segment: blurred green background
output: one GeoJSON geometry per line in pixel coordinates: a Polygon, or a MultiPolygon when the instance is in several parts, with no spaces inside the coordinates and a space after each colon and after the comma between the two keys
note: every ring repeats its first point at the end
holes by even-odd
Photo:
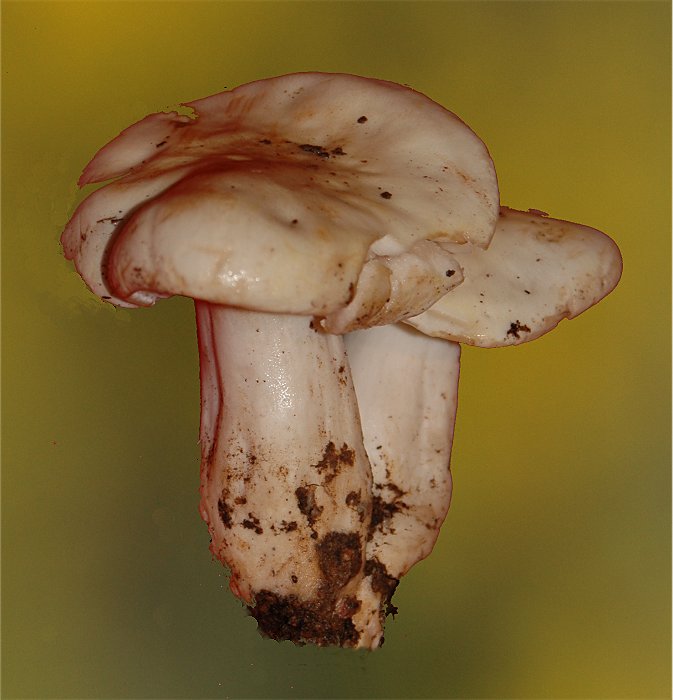
{"type": "Polygon", "coordinates": [[[2,361],[2,696],[6,698],[306,698],[670,698],[670,297],[670,2],[2,2],[2,361]],[[255,623],[228,592],[224,570],[209,557],[207,531],[198,514],[198,361],[191,301],[176,298],[133,312],[105,307],[91,295],[61,254],[58,237],[80,196],[74,184],[91,155],[123,128],[146,115],[262,77],[304,70],[351,72],[409,84],[458,113],[488,144],[498,169],[503,203],[519,208],[533,207],[610,232],[622,249],[626,268],[619,288],[599,306],[530,345],[498,350],[465,349],[454,455],[455,500],[434,553],[402,580],[395,601],[401,612],[387,627],[386,645],[375,653],[296,647],[259,638],[255,623]]]}

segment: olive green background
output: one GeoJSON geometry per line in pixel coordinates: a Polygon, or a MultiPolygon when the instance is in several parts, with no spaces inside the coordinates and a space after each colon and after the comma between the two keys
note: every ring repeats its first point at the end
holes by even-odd
{"type": "Polygon", "coordinates": [[[3,2],[2,7],[3,370],[2,407],[2,698],[276,698],[455,698],[670,698],[670,43],[669,2],[370,2],[3,2]],[[403,579],[395,599],[400,614],[388,624],[385,647],[375,653],[309,648],[263,640],[228,589],[223,567],[210,560],[208,532],[198,516],[198,361],[191,301],[175,298],[147,310],[113,310],[92,297],[60,252],[59,233],[79,200],[75,182],[91,155],[123,128],[146,115],[262,77],[305,70],[353,72],[409,84],[458,113],[488,144],[498,169],[503,203],[589,224],[612,234],[624,253],[625,273],[617,290],[600,305],[527,346],[496,350],[464,349],[453,465],[455,486],[452,509],[433,554],[403,579]]]}

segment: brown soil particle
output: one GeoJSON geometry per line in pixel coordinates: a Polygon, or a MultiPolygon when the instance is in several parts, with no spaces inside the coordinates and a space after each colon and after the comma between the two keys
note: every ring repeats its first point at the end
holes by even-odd
{"type": "Polygon", "coordinates": [[[356,533],[340,532],[329,532],[317,544],[319,563],[320,569],[332,590],[341,588],[358,573],[362,565],[362,550],[360,540],[356,533]]]}
{"type": "Polygon", "coordinates": [[[362,603],[354,596],[347,596],[340,600],[338,606],[338,614],[342,617],[350,617],[360,610],[362,603]]]}
{"type": "Polygon", "coordinates": [[[379,487],[382,489],[386,489],[394,494],[396,499],[404,495],[405,491],[404,491],[398,486],[392,482],[389,481],[379,487]]]}
{"type": "Polygon", "coordinates": [[[389,575],[385,566],[375,558],[366,560],[364,570],[365,576],[371,576],[371,584],[373,592],[382,593],[382,604],[385,608],[385,614],[394,616],[398,610],[396,606],[392,605],[391,601],[398,584],[399,580],[389,575]]]}
{"type": "MultiPolygon", "coordinates": [[[[335,645],[342,647],[353,647],[357,645],[360,635],[353,624],[352,617],[361,607],[361,601],[354,595],[339,597],[339,592],[362,568],[362,547],[358,533],[333,531],[327,534],[316,543],[319,566],[324,579],[312,599],[304,600],[293,594],[283,595],[267,590],[261,590],[255,594],[255,603],[247,609],[256,618],[260,632],[264,635],[278,641],[289,640],[299,645],[311,643],[321,646],[335,645]]],[[[391,586],[385,577],[385,567],[379,564],[378,568],[369,566],[376,576],[376,585],[384,586],[387,593],[391,586]]],[[[298,581],[298,577],[293,573],[291,579],[294,584],[298,581]]]]}
{"type": "Polygon", "coordinates": [[[312,466],[323,476],[325,483],[331,482],[338,474],[343,466],[353,467],[355,460],[355,452],[344,443],[338,451],[333,441],[329,441],[325,447],[322,457],[318,463],[312,466]]]}
{"type": "Polygon", "coordinates": [[[263,534],[263,529],[260,525],[260,520],[251,513],[247,514],[249,519],[242,520],[242,526],[247,529],[252,529],[257,534],[263,534]]]}
{"type": "Polygon", "coordinates": [[[221,520],[225,527],[230,528],[232,527],[231,509],[224,499],[220,499],[218,502],[218,513],[221,520]]]}
{"type": "Polygon", "coordinates": [[[361,493],[354,491],[350,491],[346,497],[345,502],[348,506],[358,506],[361,501],[361,493]]]}
{"type": "Polygon", "coordinates": [[[373,536],[373,532],[378,528],[383,531],[383,528],[389,526],[389,522],[395,514],[408,507],[405,503],[400,500],[397,495],[392,502],[385,501],[378,495],[374,495],[372,501],[372,514],[369,529],[369,540],[373,536]]]}
{"type": "Polygon", "coordinates": [[[323,511],[323,507],[318,505],[315,498],[316,485],[312,484],[307,486],[296,488],[295,494],[299,510],[307,519],[310,526],[313,526],[323,511]]]}
{"type": "Polygon", "coordinates": [[[294,595],[282,596],[267,590],[261,590],[255,594],[255,605],[249,607],[250,614],[256,618],[260,632],[266,636],[278,641],[288,640],[300,645],[310,642],[320,646],[336,645],[343,647],[351,647],[357,644],[359,635],[351,619],[337,614],[333,608],[333,601],[321,599],[308,601],[302,601],[294,595]]]}

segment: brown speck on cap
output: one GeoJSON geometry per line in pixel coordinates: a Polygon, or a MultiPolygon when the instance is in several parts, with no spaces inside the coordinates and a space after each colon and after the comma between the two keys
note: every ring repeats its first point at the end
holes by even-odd
{"type": "Polygon", "coordinates": [[[298,147],[304,151],[324,158],[328,158],[330,154],[322,146],[309,144],[302,144],[298,147]]]}
{"type": "Polygon", "coordinates": [[[511,323],[506,335],[508,336],[511,335],[518,339],[520,338],[519,332],[530,332],[530,329],[527,325],[523,324],[517,319],[516,321],[511,323]]]}

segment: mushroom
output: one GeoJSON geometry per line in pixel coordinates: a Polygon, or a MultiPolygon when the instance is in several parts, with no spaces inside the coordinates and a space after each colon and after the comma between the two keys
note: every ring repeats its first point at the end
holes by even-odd
{"type": "MultiPolygon", "coordinates": [[[[209,526],[212,552],[230,568],[230,589],[245,602],[265,636],[297,642],[375,648],[383,642],[383,623],[396,582],[377,557],[368,555],[381,504],[372,491],[371,454],[365,449],[356,394],[342,335],[353,330],[395,324],[425,312],[464,280],[455,251],[488,246],[498,214],[498,189],[492,162],[482,141],[454,115],[414,90],[382,81],[338,74],[304,73],[263,80],[184,105],[194,114],[152,114],[124,131],[95,156],[81,175],[79,185],[112,180],[81,202],[61,237],[64,251],[91,290],[110,303],[125,307],[151,306],[157,299],[177,294],[195,299],[201,373],[201,515],[209,526]]],[[[449,431],[453,413],[447,402],[443,415],[449,431]]]]}
{"type": "Polygon", "coordinates": [[[496,176],[485,146],[456,116],[413,90],[381,81],[337,74],[306,73],[264,80],[187,104],[194,114],[155,113],[125,130],[92,159],[79,184],[113,180],[82,201],[62,235],[64,251],[92,291],[116,306],[150,306],[159,298],[181,293],[195,298],[201,377],[201,514],[210,529],[212,552],[231,569],[230,589],[247,604],[265,636],[297,642],[373,648],[382,644],[384,616],[395,611],[391,599],[400,577],[432,550],[451,497],[450,451],[456,411],[460,342],[487,347],[516,344],[535,338],[602,299],[617,284],[622,268],[618,249],[607,236],[589,227],[549,218],[541,212],[499,209],[496,176]]]}
{"type": "Polygon", "coordinates": [[[498,347],[530,341],[553,329],[562,318],[574,318],[604,297],[617,285],[623,268],[619,249],[607,235],[589,227],[551,218],[536,210],[520,212],[502,206],[493,239],[487,249],[456,250],[455,255],[461,265],[464,281],[423,313],[398,324],[350,333],[345,340],[356,392],[365,445],[373,473],[373,514],[366,554],[370,569],[377,574],[380,585],[393,592],[399,578],[432,550],[450,505],[452,483],[449,463],[456,411],[460,349],[459,342],[482,347],[498,347]]]}

